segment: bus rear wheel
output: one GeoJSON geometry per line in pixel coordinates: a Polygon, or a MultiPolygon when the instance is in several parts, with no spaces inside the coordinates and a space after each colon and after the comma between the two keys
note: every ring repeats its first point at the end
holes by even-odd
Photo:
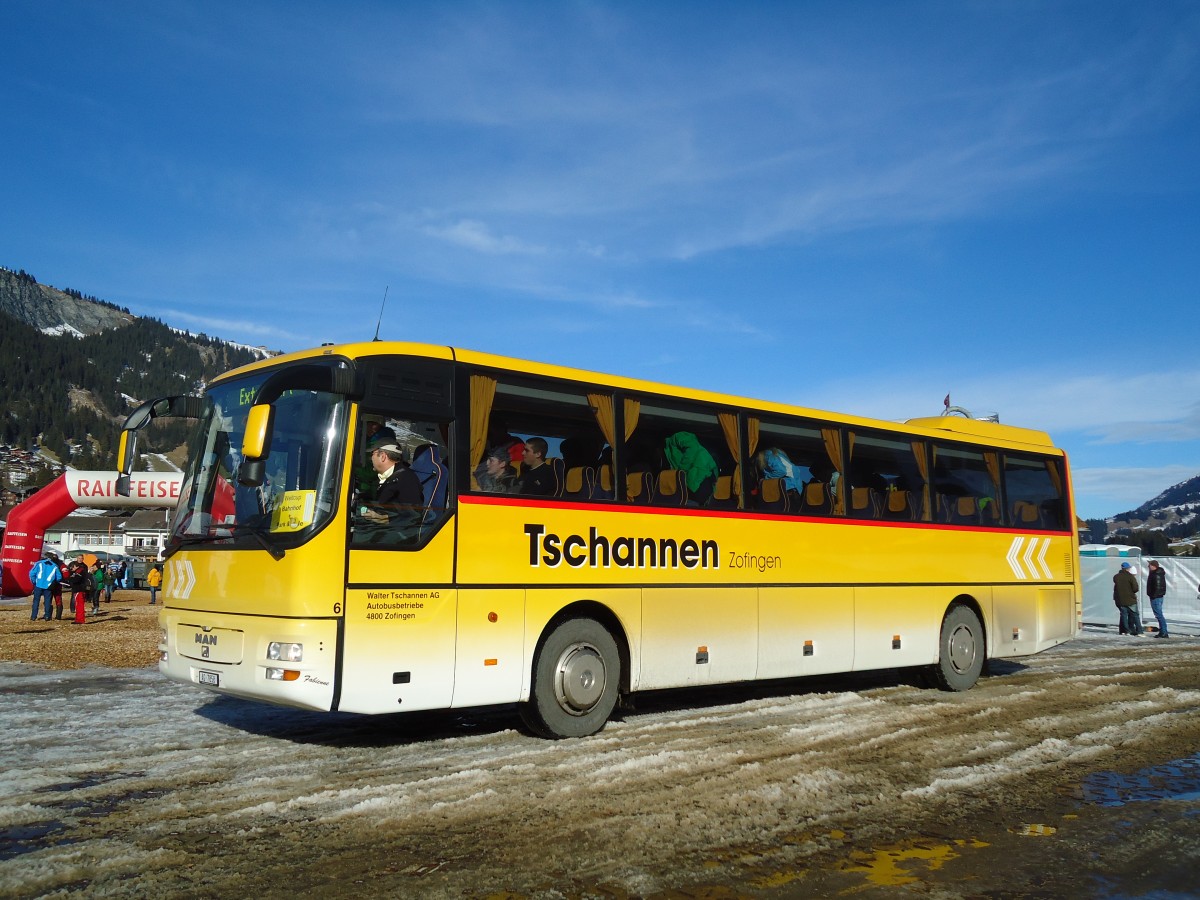
{"type": "Polygon", "coordinates": [[[620,680],[620,656],[615,640],[606,628],[592,619],[578,618],[562,622],[549,634],[538,653],[534,665],[530,700],[522,704],[520,710],[525,723],[534,733],[547,738],[581,737],[597,733],[603,728],[616,704],[620,680]]]}
{"type": "Polygon", "coordinates": [[[966,691],[974,685],[982,672],[986,653],[983,628],[979,618],[973,610],[963,605],[956,605],[949,610],[942,623],[939,647],[939,662],[932,667],[933,679],[938,688],[949,691],[966,691]]]}

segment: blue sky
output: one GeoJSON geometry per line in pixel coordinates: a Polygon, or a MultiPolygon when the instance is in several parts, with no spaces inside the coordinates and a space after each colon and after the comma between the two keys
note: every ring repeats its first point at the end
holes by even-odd
{"type": "Polygon", "coordinates": [[[893,420],[940,413],[947,392],[956,406],[1049,431],[1072,458],[1080,515],[1118,514],[1200,471],[1200,6],[1192,2],[799,2],[785,3],[53,2],[0,2],[0,102],[7,128],[1,147],[0,264],[196,331],[284,350],[372,337],[386,286],[381,337],[441,343],[893,420]]]}

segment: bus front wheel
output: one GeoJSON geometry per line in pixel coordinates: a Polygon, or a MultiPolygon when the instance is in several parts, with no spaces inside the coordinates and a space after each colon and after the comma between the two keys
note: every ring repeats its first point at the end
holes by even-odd
{"type": "Polygon", "coordinates": [[[939,660],[932,671],[934,681],[940,689],[950,691],[963,691],[973,687],[982,671],[985,659],[985,645],[983,627],[976,613],[966,605],[956,605],[948,612],[942,623],[939,648],[939,660]]]}
{"type": "Polygon", "coordinates": [[[530,700],[520,706],[524,723],[536,734],[550,738],[583,737],[602,730],[616,704],[620,679],[620,655],[615,641],[607,629],[594,619],[569,619],[558,625],[547,637],[535,659],[530,700]]]}

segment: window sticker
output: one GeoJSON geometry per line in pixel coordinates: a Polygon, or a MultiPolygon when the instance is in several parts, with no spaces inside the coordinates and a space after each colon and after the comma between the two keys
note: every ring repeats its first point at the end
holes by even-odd
{"type": "Polygon", "coordinates": [[[313,523],[316,495],[316,490],[285,491],[278,499],[272,512],[271,532],[292,532],[301,530],[313,523]]]}

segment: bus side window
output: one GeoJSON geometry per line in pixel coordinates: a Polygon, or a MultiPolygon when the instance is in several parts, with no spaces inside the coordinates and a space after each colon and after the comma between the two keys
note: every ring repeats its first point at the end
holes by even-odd
{"type": "Polygon", "coordinates": [[[361,416],[355,435],[355,461],[350,480],[352,536],[351,543],[415,549],[425,544],[449,517],[452,511],[450,484],[449,423],[420,419],[396,413],[370,411],[361,416]],[[393,495],[399,490],[405,498],[401,503],[378,503],[385,498],[380,494],[393,495]],[[394,484],[385,490],[384,485],[390,481],[394,484]]]}
{"type": "Polygon", "coordinates": [[[635,401],[638,410],[635,428],[624,444],[624,456],[627,475],[625,501],[631,503],[647,503],[658,506],[719,507],[727,501],[736,468],[737,438],[737,416],[733,413],[717,413],[694,406],[669,404],[654,398],[635,401]]]}
{"type": "Polygon", "coordinates": [[[493,380],[481,373],[472,375],[472,403],[487,404],[485,409],[472,409],[472,428],[482,427],[480,434],[471,434],[471,471],[464,475],[464,489],[482,493],[519,494],[537,484],[537,496],[547,500],[590,501],[612,498],[611,448],[607,436],[614,428],[611,395],[590,393],[583,386],[573,391],[570,385],[556,384],[552,386],[537,380],[493,380]],[[536,468],[546,465],[549,475],[521,478],[532,467],[536,468]],[[525,454],[527,443],[537,452],[525,454]],[[541,457],[542,440],[545,444],[545,457],[541,457]],[[489,456],[495,460],[489,469],[489,456]]]}
{"type": "Polygon", "coordinates": [[[992,461],[983,452],[945,445],[936,445],[934,453],[935,460],[933,478],[935,512],[937,521],[953,524],[998,524],[997,514],[1001,495],[998,466],[992,453],[992,461]]]}
{"type": "Polygon", "coordinates": [[[838,429],[816,423],[798,424],[764,420],[760,426],[759,439],[753,467],[759,481],[757,498],[759,509],[791,515],[808,516],[830,516],[843,514],[845,499],[842,493],[842,438],[838,429]]]}
{"type": "Polygon", "coordinates": [[[1043,528],[1062,531],[1067,528],[1066,501],[1063,488],[1064,478],[1061,462],[1057,458],[1010,453],[1004,453],[1004,475],[1007,523],[1016,528],[1043,528]]]}

